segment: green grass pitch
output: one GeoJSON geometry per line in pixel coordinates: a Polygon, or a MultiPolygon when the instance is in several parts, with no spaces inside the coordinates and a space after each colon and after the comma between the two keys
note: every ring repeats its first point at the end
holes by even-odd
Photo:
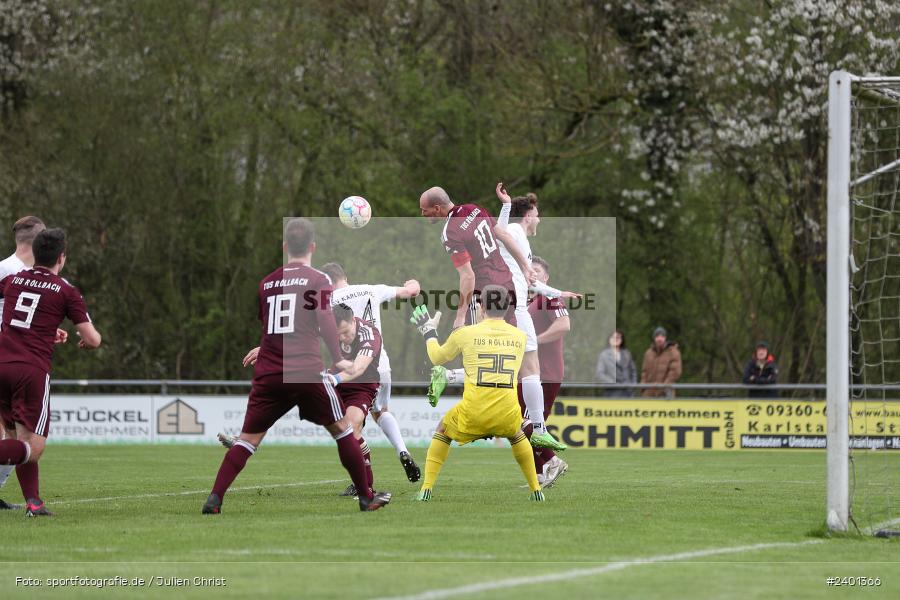
{"type": "MultiPolygon", "coordinates": [[[[569,473],[548,493],[545,505],[528,502],[522,479],[509,449],[453,447],[430,504],[412,502],[416,486],[408,483],[392,450],[376,449],[373,458],[377,487],[394,491],[393,504],[375,513],[359,513],[355,501],[337,497],[347,482],[334,448],[262,446],[226,496],[222,515],[201,517],[200,510],[222,457],[223,449],[206,446],[50,446],[41,463],[42,493],[56,517],[32,520],[13,512],[0,512],[0,598],[250,598],[595,598],[900,598],[900,539],[884,540],[858,536],[822,537],[825,458],[822,452],[568,451],[569,473]],[[114,578],[143,578],[145,587],[49,587],[48,578],[114,578]],[[827,577],[878,577],[880,587],[827,586],[827,577]],[[226,579],[225,588],[194,585],[195,577],[226,579]],[[157,577],[187,579],[189,586],[158,585],[157,577]],[[41,579],[43,586],[17,584],[16,577],[41,579]]],[[[6,500],[18,501],[19,491],[14,476],[0,494],[6,500]]],[[[893,473],[900,473],[900,452],[885,455],[893,473]]],[[[424,449],[415,449],[416,459],[424,466],[424,449]]]]}

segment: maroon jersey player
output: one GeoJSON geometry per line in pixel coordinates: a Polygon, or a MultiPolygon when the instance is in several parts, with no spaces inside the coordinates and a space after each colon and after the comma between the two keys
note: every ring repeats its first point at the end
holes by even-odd
{"type": "Polygon", "coordinates": [[[474,204],[454,205],[445,190],[439,187],[432,187],[420,196],[420,213],[433,224],[445,219],[442,235],[442,241],[459,274],[460,302],[454,322],[454,328],[475,322],[475,296],[485,285],[492,284],[502,286],[514,293],[512,276],[498,249],[497,240],[503,241],[527,277],[533,279],[531,266],[516,244],[512,243],[509,231],[495,227],[494,219],[484,208],[474,204]]]}
{"type": "Polygon", "coordinates": [[[331,281],[326,275],[311,266],[311,257],[315,250],[314,226],[308,219],[289,219],[284,230],[284,247],[289,262],[263,279],[259,286],[260,319],[262,323],[261,343],[244,358],[244,365],[254,365],[254,376],[241,434],[225,454],[211,493],[202,510],[202,514],[219,514],[225,493],[254,453],[272,425],[296,406],[302,418],[325,427],[336,441],[341,462],[359,489],[359,506],[362,511],[376,510],[390,502],[390,492],[373,494],[370,490],[363,456],[344,411],[344,406],[335,388],[336,378],[325,373],[319,347],[319,337],[325,341],[337,369],[351,367],[350,363],[341,359],[337,329],[330,303],[331,281]]]}
{"type": "Polygon", "coordinates": [[[34,238],[33,247],[34,267],[6,277],[0,283],[5,305],[0,336],[0,415],[8,432],[15,431],[15,439],[0,440],[0,464],[17,464],[16,471],[26,503],[26,514],[30,516],[50,515],[39,494],[38,461],[44,450],[49,430],[49,387],[51,366],[58,327],[66,317],[73,322],[80,337],[79,348],[92,349],[100,345],[101,337],[91,322],[83,298],[77,289],[58,275],[66,262],[66,233],[61,229],[45,229],[34,238]]]}
{"type": "MultiPolygon", "coordinates": [[[[537,337],[541,384],[544,398],[544,420],[548,418],[564,377],[564,353],[563,344],[565,335],[570,329],[569,313],[562,298],[550,298],[539,294],[534,296],[527,308],[533,321],[537,337]]],[[[542,487],[552,486],[558,478],[566,472],[568,465],[551,450],[535,448],[535,465],[542,487]]],[[[547,284],[549,280],[549,264],[541,258],[536,256],[531,259],[537,281],[547,284]]],[[[519,389],[520,405],[524,408],[521,385],[519,389]]]]}
{"type": "MultiPolygon", "coordinates": [[[[344,304],[339,304],[333,307],[335,319],[341,344],[342,357],[352,364],[333,375],[334,382],[339,385],[338,390],[346,408],[346,415],[354,431],[354,436],[359,444],[365,460],[369,488],[373,490],[373,479],[370,450],[362,434],[364,422],[378,394],[380,386],[380,376],[378,368],[382,347],[382,340],[380,332],[374,323],[362,320],[354,316],[352,308],[344,304]]],[[[358,492],[355,484],[351,483],[341,495],[348,497],[356,496],[358,492]]]]}

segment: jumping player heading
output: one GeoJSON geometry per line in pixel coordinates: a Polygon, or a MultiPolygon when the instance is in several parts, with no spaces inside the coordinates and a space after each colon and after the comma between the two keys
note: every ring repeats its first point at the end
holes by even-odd
{"type": "MultiPolygon", "coordinates": [[[[529,287],[548,298],[576,298],[581,296],[572,292],[556,290],[538,281],[529,282],[525,272],[521,271],[515,259],[516,250],[525,255],[529,268],[532,269],[532,252],[528,237],[536,235],[540,221],[536,196],[532,194],[512,200],[501,182],[496,185],[496,194],[503,204],[497,228],[507,231],[509,239],[502,241],[500,249],[501,255],[512,273],[516,292],[516,325],[527,335],[526,350],[521,370],[521,389],[526,409],[525,415],[534,425],[534,435],[545,435],[553,440],[546,428],[544,417],[544,395],[541,383],[537,336],[532,318],[527,306],[527,295],[529,287]]],[[[555,441],[545,446],[556,451],[566,450],[566,445],[555,441]]]]}
{"type": "MultiPolygon", "coordinates": [[[[493,217],[487,210],[475,204],[454,205],[446,191],[439,187],[431,187],[420,196],[420,213],[433,224],[445,219],[442,235],[442,242],[459,274],[459,287],[461,299],[453,325],[454,329],[475,322],[476,300],[481,289],[488,285],[497,285],[504,289],[515,299],[516,292],[512,272],[500,254],[498,240],[506,246],[517,264],[518,269],[528,282],[534,281],[534,276],[528,256],[522,252],[507,229],[496,227],[493,217]]],[[[429,401],[434,404],[447,383],[446,370],[442,368],[432,370],[432,381],[428,392],[429,401]]],[[[536,447],[565,448],[544,430],[534,432],[530,439],[531,444],[536,447]]],[[[506,317],[508,322],[515,324],[515,302],[511,302],[506,317]]]]}
{"type": "MultiPolygon", "coordinates": [[[[497,240],[510,241],[509,232],[496,229],[493,217],[484,208],[472,203],[457,206],[450,199],[446,191],[439,187],[431,187],[420,196],[421,215],[434,224],[444,219],[442,242],[459,274],[459,289],[461,298],[453,325],[454,329],[474,322],[475,300],[481,289],[488,284],[499,285],[513,294],[514,288],[511,272],[499,253],[497,240]]],[[[534,279],[526,257],[514,248],[513,255],[528,278],[534,279]]]]}
{"type": "Polygon", "coordinates": [[[73,321],[80,339],[78,346],[84,349],[98,348],[102,338],[91,322],[83,299],[79,291],[59,275],[66,262],[66,233],[61,229],[45,229],[35,236],[33,244],[34,267],[6,277],[0,282],[0,287],[5,303],[0,341],[0,415],[8,432],[15,431],[15,439],[0,440],[0,465],[16,465],[16,472],[26,503],[26,515],[31,516],[51,515],[40,498],[38,461],[44,450],[49,430],[49,392],[51,364],[55,345],[59,337],[57,329],[65,318],[73,321]]]}

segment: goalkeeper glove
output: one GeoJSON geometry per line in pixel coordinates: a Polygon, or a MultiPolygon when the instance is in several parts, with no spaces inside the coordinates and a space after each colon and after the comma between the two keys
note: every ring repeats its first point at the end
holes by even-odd
{"type": "Polygon", "coordinates": [[[437,311],[434,316],[431,316],[426,305],[419,305],[413,311],[410,322],[416,326],[420,333],[426,340],[437,336],[436,330],[440,321],[441,316],[441,312],[437,311]]]}

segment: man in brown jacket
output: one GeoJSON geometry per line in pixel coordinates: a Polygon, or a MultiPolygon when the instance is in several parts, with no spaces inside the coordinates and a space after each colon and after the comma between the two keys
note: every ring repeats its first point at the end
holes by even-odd
{"type": "MultiPolygon", "coordinates": [[[[667,340],[667,331],[661,327],[657,327],[653,333],[653,343],[645,353],[642,365],[641,383],[669,384],[677,382],[682,372],[682,362],[677,343],[667,340]]],[[[672,388],[647,388],[642,391],[643,397],[662,397],[673,398],[675,394],[672,388]]]]}

